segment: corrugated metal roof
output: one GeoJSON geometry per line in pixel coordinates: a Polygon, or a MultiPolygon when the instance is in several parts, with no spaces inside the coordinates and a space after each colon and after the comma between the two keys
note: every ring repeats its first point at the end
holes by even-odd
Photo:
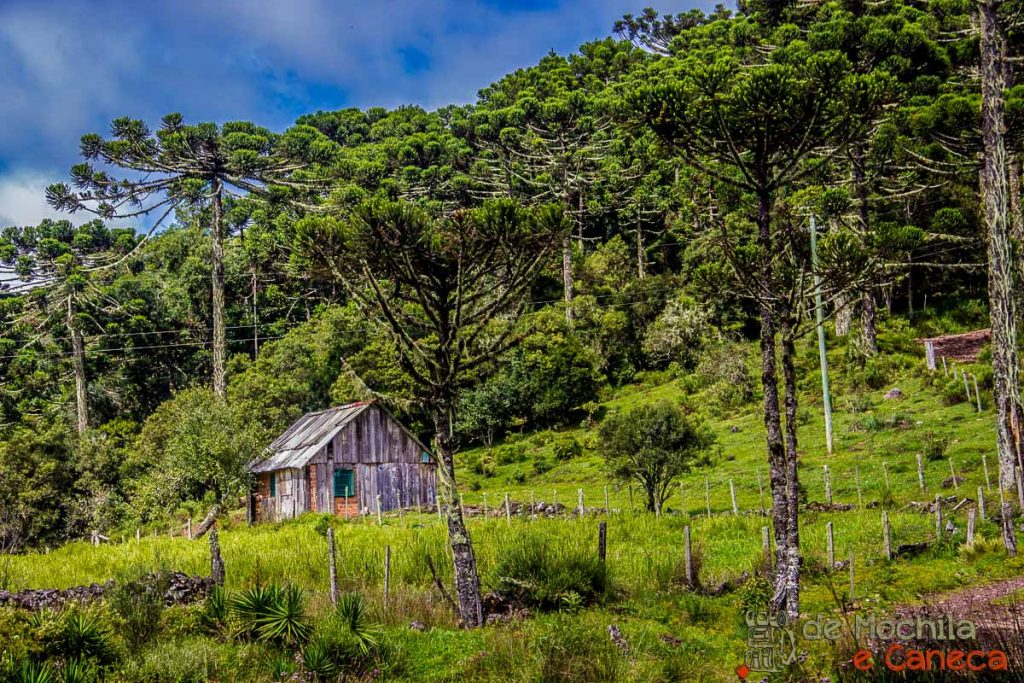
{"type": "Polygon", "coordinates": [[[371,404],[363,401],[321,411],[307,413],[276,439],[268,448],[268,456],[250,464],[250,470],[256,473],[273,471],[282,469],[303,467],[339,432],[357,415],[371,404]]]}

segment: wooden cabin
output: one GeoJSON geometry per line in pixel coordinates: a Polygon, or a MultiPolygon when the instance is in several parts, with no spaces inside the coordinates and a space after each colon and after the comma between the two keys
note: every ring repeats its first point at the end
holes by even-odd
{"type": "Polygon", "coordinates": [[[372,402],[358,402],[304,415],[270,445],[266,456],[249,464],[257,479],[256,491],[250,499],[250,515],[254,520],[271,521],[292,518],[306,512],[332,512],[340,517],[376,513],[379,495],[381,511],[434,504],[436,497],[436,462],[424,444],[385,408],[372,402]]]}

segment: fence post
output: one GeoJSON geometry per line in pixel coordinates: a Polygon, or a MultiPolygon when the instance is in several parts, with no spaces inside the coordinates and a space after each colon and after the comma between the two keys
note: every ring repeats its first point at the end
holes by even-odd
{"type": "Polygon", "coordinates": [[[959,485],[957,481],[957,477],[955,472],[954,463],[952,457],[949,457],[949,463],[950,469],[952,482],[955,490],[957,493],[959,490],[959,485]]]}
{"type": "Polygon", "coordinates": [[[919,485],[921,493],[925,493],[926,489],[924,475],[923,461],[923,457],[921,453],[918,453],[916,456],[918,477],[919,481],[919,485]]]}
{"type": "Polygon", "coordinates": [[[936,537],[937,541],[941,541],[943,537],[943,532],[941,502],[941,498],[940,494],[936,494],[935,499],[935,511],[936,537]]]}
{"type": "Polygon", "coordinates": [[[967,403],[970,405],[972,404],[972,399],[970,391],[970,387],[966,371],[961,369],[962,378],[964,383],[967,403]]]}
{"type": "Polygon", "coordinates": [[[631,483],[628,487],[629,497],[629,502],[630,512],[635,512],[634,500],[633,495],[633,486],[631,483]]]}
{"type": "Polygon", "coordinates": [[[135,539],[138,544],[141,540],[141,529],[137,527],[135,534],[135,539]]]}
{"type": "Polygon", "coordinates": [[[706,500],[707,515],[710,520],[711,514],[710,491],[709,479],[705,476],[706,500]]]}
{"type": "Polygon", "coordinates": [[[225,579],[225,565],[221,555],[218,533],[216,529],[211,530],[209,539],[211,560],[211,571],[210,578],[213,584],[223,586],[225,579]]]}
{"type": "Polygon", "coordinates": [[[972,374],[972,377],[974,386],[975,396],[977,404],[978,413],[982,412],[982,403],[976,375],[972,374]]]}
{"type": "Polygon", "coordinates": [[[944,371],[944,375],[948,376],[948,368],[946,358],[944,355],[942,358],[942,360],[944,371]]]}
{"type": "Polygon", "coordinates": [[[694,586],[692,548],[691,545],[691,530],[689,525],[684,526],[684,542],[685,564],[685,571],[687,584],[691,588],[695,587],[694,586]]]}
{"type": "Polygon", "coordinates": [[[828,465],[823,465],[823,475],[824,489],[826,504],[830,506],[832,505],[832,493],[829,469],[828,465]]]}
{"type": "Polygon", "coordinates": [[[984,495],[984,490],[982,486],[977,486],[977,499],[978,497],[977,507],[980,512],[980,516],[983,521],[986,520],[986,515],[984,495]]]}
{"type": "Polygon", "coordinates": [[[829,521],[826,525],[827,554],[828,562],[828,570],[831,574],[835,566],[834,541],[834,537],[833,522],[829,521]]]}
{"type": "Polygon", "coordinates": [[[376,496],[376,511],[378,523],[379,526],[382,526],[381,498],[381,496],[379,493],[376,496]]]}
{"type": "Polygon", "coordinates": [[[552,505],[553,508],[555,512],[556,515],[557,513],[557,488],[553,488],[552,505]]]}
{"type": "Polygon", "coordinates": [[[329,560],[329,578],[330,598],[333,605],[337,605],[338,591],[337,584],[336,556],[334,531],[332,526],[328,526],[327,533],[327,537],[329,560]]]}
{"type": "Polygon", "coordinates": [[[511,514],[509,493],[506,492],[505,497],[505,503],[507,524],[511,526],[511,514]]]}
{"type": "Polygon", "coordinates": [[[604,564],[606,560],[607,538],[607,522],[601,521],[599,525],[598,551],[600,560],[604,564]]]}
{"type": "Polygon", "coordinates": [[[738,508],[735,490],[734,483],[731,478],[729,482],[731,499],[732,509],[733,515],[738,515],[738,508]]]}
{"type": "Polygon", "coordinates": [[[610,515],[610,507],[608,487],[606,484],[604,487],[605,516],[610,515]]]}
{"type": "Polygon", "coordinates": [[[882,514],[883,538],[883,548],[886,559],[891,561],[892,557],[890,538],[890,528],[888,515],[887,511],[883,511],[882,514]]]}
{"type": "Polygon", "coordinates": [[[936,370],[935,352],[934,347],[934,342],[930,341],[925,341],[926,359],[926,366],[928,370],[936,370]]]}
{"type": "Polygon", "coordinates": [[[192,517],[190,515],[187,522],[187,536],[191,541],[193,538],[192,521],[192,517]]]}
{"type": "Polygon", "coordinates": [[[852,603],[855,593],[854,553],[852,546],[849,553],[849,573],[850,591],[849,595],[851,603],[852,603]]]}
{"type": "Polygon", "coordinates": [[[966,544],[969,546],[973,544],[975,528],[976,511],[975,507],[968,510],[966,538],[966,544]]]}
{"type": "Polygon", "coordinates": [[[582,488],[578,488],[578,508],[577,506],[578,515],[582,517],[585,513],[584,498],[584,493],[582,488]]]}
{"type": "Polygon", "coordinates": [[[391,562],[391,552],[390,545],[386,545],[385,548],[384,598],[384,608],[386,609],[388,604],[390,584],[391,562]]]}
{"type": "Polygon", "coordinates": [[[773,560],[771,550],[771,538],[769,526],[762,526],[762,542],[763,552],[770,571],[773,565],[773,560]]]}
{"type": "Polygon", "coordinates": [[[987,456],[983,451],[982,457],[986,491],[991,491],[991,486],[990,481],[989,470],[987,464],[987,456]]]}
{"type": "Polygon", "coordinates": [[[1008,556],[1015,557],[1017,553],[1017,545],[1014,526],[1012,516],[1012,505],[1009,503],[1003,503],[1001,510],[1001,520],[1002,532],[1004,543],[1008,556]]]}

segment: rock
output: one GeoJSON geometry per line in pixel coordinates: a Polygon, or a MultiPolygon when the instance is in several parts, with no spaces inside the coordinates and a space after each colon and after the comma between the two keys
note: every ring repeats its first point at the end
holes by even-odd
{"type": "Polygon", "coordinates": [[[898,400],[904,398],[903,392],[898,388],[893,388],[884,395],[882,399],[889,400],[898,400]]]}
{"type": "Polygon", "coordinates": [[[682,644],[682,640],[667,634],[659,634],[659,640],[673,647],[678,647],[682,644]]]}
{"type": "Polygon", "coordinates": [[[409,629],[415,631],[419,631],[421,632],[426,630],[426,626],[422,623],[418,621],[414,620],[409,624],[409,629]]]}
{"type": "Polygon", "coordinates": [[[965,480],[962,476],[956,475],[958,476],[951,476],[944,479],[941,484],[943,488],[947,488],[958,487],[964,484],[965,480]]]}
{"type": "Polygon", "coordinates": [[[607,629],[609,633],[611,641],[625,654],[628,654],[629,649],[628,644],[620,630],[616,624],[610,624],[607,629]]]}
{"type": "Polygon", "coordinates": [[[741,431],[740,427],[734,425],[730,427],[730,432],[733,433],[738,433],[741,431]]]}
{"type": "Polygon", "coordinates": [[[842,511],[848,511],[853,509],[853,505],[849,504],[835,503],[829,504],[813,501],[806,504],[805,509],[809,511],[821,512],[842,511]]]}

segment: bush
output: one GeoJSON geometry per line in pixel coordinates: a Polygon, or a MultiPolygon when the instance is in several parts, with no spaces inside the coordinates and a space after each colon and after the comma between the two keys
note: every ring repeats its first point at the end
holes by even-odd
{"type": "Polygon", "coordinates": [[[729,342],[721,342],[709,348],[703,355],[694,375],[694,390],[703,390],[710,401],[722,408],[735,408],[749,403],[754,398],[754,383],[747,364],[746,349],[740,344],[729,342]]]}
{"type": "Polygon", "coordinates": [[[533,470],[537,475],[541,475],[553,469],[554,465],[550,460],[539,458],[533,462],[533,470]]]}
{"type": "Polygon", "coordinates": [[[540,654],[541,662],[537,680],[548,682],[568,682],[613,681],[622,679],[622,658],[605,632],[599,628],[589,627],[572,617],[563,617],[552,624],[533,642],[533,648],[540,654]]]}
{"type": "Polygon", "coordinates": [[[565,461],[580,457],[583,453],[583,449],[581,445],[574,437],[566,441],[555,443],[553,447],[553,454],[558,460],[565,461]]]}
{"type": "Polygon", "coordinates": [[[929,461],[936,461],[944,459],[946,451],[951,439],[947,436],[939,434],[930,430],[924,433],[922,437],[922,451],[925,458],[929,461]]]}
{"type": "Polygon", "coordinates": [[[495,570],[497,590],[523,605],[542,610],[552,611],[564,607],[566,599],[577,600],[586,606],[603,600],[609,591],[609,579],[605,564],[590,550],[563,543],[556,544],[540,533],[527,533],[500,551],[495,570]]]}
{"type": "Polygon", "coordinates": [[[240,624],[241,633],[262,641],[291,644],[301,643],[308,639],[311,627],[304,610],[305,602],[303,592],[296,586],[291,585],[284,587],[273,585],[253,587],[238,594],[231,602],[232,610],[240,624]]]}
{"type": "Polygon", "coordinates": [[[107,602],[124,624],[124,637],[130,647],[137,649],[155,636],[160,628],[161,617],[165,608],[163,597],[169,585],[168,578],[161,573],[153,577],[146,576],[118,581],[113,589],[108,595],[107,602]]]}
{"type": "MultiPolygon", "coordinates": [[[[495,458],[498,465],[506,465],[521,462],[526,459],[527,453],[527,445],[523,443],[507,444],[497,449],[495,458]]],[[[487,451],[486,455],[490,456],[492,451],[487,451]]]]}

